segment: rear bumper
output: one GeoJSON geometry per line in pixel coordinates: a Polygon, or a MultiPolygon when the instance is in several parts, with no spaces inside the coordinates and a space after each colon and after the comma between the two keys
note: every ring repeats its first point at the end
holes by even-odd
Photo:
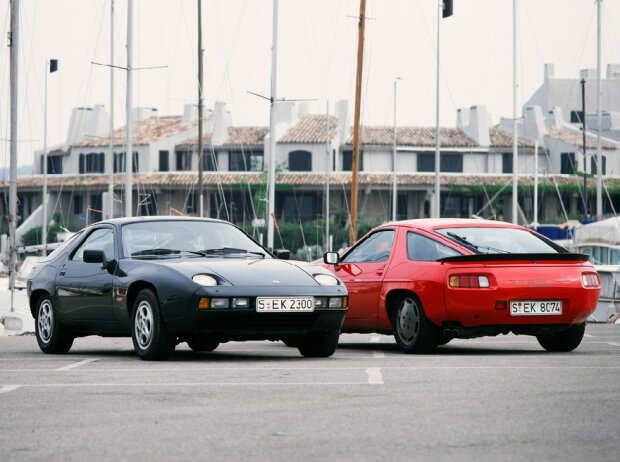
{"type": "Polygon", "coordinates": [[[442,327],[442,333],[444,337],[453,338],[474,338],[488,336],[506,335],[510,333],[517,335],[536,335],[556,333],[566,331],[575,324],[531,324],[527,325],[521,324],[484,325],[465,327],[455,322],[445,322],[442,327]]]}

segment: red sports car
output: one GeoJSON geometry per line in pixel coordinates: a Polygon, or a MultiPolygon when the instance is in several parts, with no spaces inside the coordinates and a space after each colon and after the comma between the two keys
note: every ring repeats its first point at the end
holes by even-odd
{"type": "Polygon", "coordinates": [[[512,333],[536,336],[541,346],[549,351],[571,351],[579,345],[583,337],[586,320],[596,307],[600,289],[599,277],[585,255],[572,253],[535,232],[523,227],[499,221],[456,219],[420,219],[388,223],[375,228],[341,256],[334,252],[325,254],[325,265],[346,284],[349,294],[349,309],[342,328],[343,332],[367,332],[392,333],[401,349],[409,353],[428,352],[454,338],[470,338],[512,333]]]}

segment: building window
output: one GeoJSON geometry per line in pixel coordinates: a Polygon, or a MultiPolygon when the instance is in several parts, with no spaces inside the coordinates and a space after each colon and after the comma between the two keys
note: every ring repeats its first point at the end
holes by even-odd
{"type": "MultiPolygon", "coordinates": [[[[47,174],[62,174],[62,156],[57,155],[55,156],[47,156],[47,174]]],[[[44,174],[43,164],[44,160],[44,156],[42,154],[40,157],[40,172],[44,174]]]]}
{"type": "Polygon", "coordinates": [[[289,171],[308,172],[312,170],[312,153],[308,151],[296,150],[288,153],[289,171]]]}
{"type": "Polygon", "coordinates": [[[561,157],[560,174],[576,174],[576,168],[575,153],[561,153],[561,157]]]}
{"type": "MultiPolygon", "coordinates": [[[[454,172],[463,173],[463,155],[459,153],[441,153],[440,162],[440,172],[454,172]]],[[[435,168],[435,153],[417,153],[417,172],[434,172],[435,168]]]]}
{"type": "Polygon", "coordinates": [[[73,199],[73,211],[75,215],[79,215],[83,213],[83,196],[79,195],[75,195],[73,199]]]}
{"type": "Polygon", "coordinates": [[[146,193],[142,194],[139,194],[139,198],[138,207],[139,212],[138,212],[140,216],[152,216],[157,215],[157,204],[155,194],[151,193],[146,193]]]}
{"type": "MultiPolygon", "coordinates": [[[[104,173],[105,169],[105,162],[104,153],[91,153],[87,154],[80,154],[79,159],[79,173],[104,173]]],[[[49,167],[49,157],[48,159],[48,169],[49,167]]]]}
{"type": "Polygon", "coordinates": [[[506,174],[510,174],[513,173],[513,154],[511,153],[503,153],[502,156],[502,173],[506,174]]]}
{"type": "Polygon", "coordinates": [[[440,168],[441,172],[450,172],[463,173],[463,155],[455,153],[448,153],[442,155],[440,159],[440,168]]]}
{"type": "Polygon", "coordinates": [[[91,195],[90,198],[89,210],[87,211],[89,214],[89,223],[101,221],[102,217],[102,195],[100,192],[99,194],[91,195]]]}
{"type": "MultiPolygon", "coordinates": [[[[596,175],[598,174],[597,163],[597,157],[592,155],[591,160],[591,171],[592,175],[596,175]]],[[[601,156],[602,160],[602,175],[606,175],[606,158],[605,156],[601,156]]]]}
{"type": "Polygon", "coordinates": [[[291,221],[295,222],[300,221],[305,221],[315,219],[321,212],[321,206],[319,201],[315,192],[303,192],[305,193],[289,194],[284,194],[280,197],[282,198],[280,213],[277,213],[278,219],[284,221],[291,221]]]}
{"type": "Polygon", "coordinates": [[[435,153],[417,153],[417,172],[434,172],[435,168],[435,153]]]}
{"type": "Polygon", "coordinates": [[[217,171],[215,158],[216,160],[216,153],[209,150],[203,151],[202,162],[202,167],[203,171],[217,171]]]}
{"type": "Polygon", "coordinates": [[[257,150],[255,151],[251,150],[247,150],[229,151],[229,171],[262,171],[264,163],[264,154],[262,150],[257,150]]]}
{"type": "MultiPolygon", "coordinates": [[[[114,153],[114,173],[121,173],[126,171],[125,152],[120,153],[114,153]]],[[[139,171],[139,159],[138,154],[135,150],[133,153],[133,157],[132,172],[135,173],[139,171]]]]}
{"type": "MultiPolygon", "coordinates": [[[[353,152],[349,150],[342,152],[342,171],[352,171],[352,166],[353,152]]],[[[363,165],[364,165],[363,159],[364,161],[364,152],[360,150],[359,158],[358,171],[364,171],[363,165]]]]}
{"type": "Polygon", "coordinates": [[[192,166],[191,167],[192,161],[192,151],[176,151],[176,171],[190,171],[192,166]]]}
{"type": "Polygon", "coordinates": [[[583,118],[583,111],[578,111],[572,110],[570,113],[570,121],[571,123],[582,124],[583,118]]]}
{"type": "Polygon", "coordinates": [[[165,150],[161,150],[160,152],[159,150],[159,171],[161,172],[165,172],[169,171],[169,151],[165,150]]]}

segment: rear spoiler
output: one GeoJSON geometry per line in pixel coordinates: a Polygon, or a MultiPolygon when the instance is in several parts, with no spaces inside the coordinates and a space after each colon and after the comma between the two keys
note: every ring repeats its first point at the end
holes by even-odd
{"type": "Polygon", "coordinates": [[[589,260],[589,255],[578,253],[572,253],[568,252],[566,253],[511,253],[462,255],[443,258],[436,260],[440,262],[479,262],[502,261],[528,261],[532,262],[541,261],[576,261],[585,262],[589,260]]]}

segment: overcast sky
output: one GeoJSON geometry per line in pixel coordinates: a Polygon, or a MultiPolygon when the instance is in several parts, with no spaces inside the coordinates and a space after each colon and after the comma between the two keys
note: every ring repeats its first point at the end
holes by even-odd
{"type": "MultiPolygon", "coordinates": [[[[110,62],[110,0],[21,0],[20,91],[19,122],[19,165],[32,164],[34,150],[42,148],[45,65],[46,59],[59,58],[59,71],[48,76],[48,147],[65,142],[71,109],[76,106],[109,105],[110,69],[90,64],[110,62]]],[[[399,125],[435,126],[435,71],[437,0],[368,0],[364,65],[363,124],[393,125],[393,82],[399,76],[397,115],[399,125]]],[[[353,108],[359,0],[279,0],[278,97],[311,99],[310,112],[324,114],[327,100],[332,106],[339,99],[349,99],[353,108]]],[[[485,104],[494,121],[512,115],[512,0],[454,0],[454,16],[441,21],[441,45],[442,77],[440,114],[442,126],[455,126],[456,108],[485,104]]],[[[272,23],[272,0],[203,0],[203,39],[206,106],[211,108],[216,100],[225,101],[232,114],[233,125],[268,125],[269,103],[246,92],[270,94],[272,23]]],[[[134,106],[156,107],[161,115],[182,114],[184,104],[197,101],[197,0],[134,0],[134,67],[167,67],[134,73],[134,106]]],[[[577,78],[580,69],[596,67],[596,4],[594,0],[518,0],[518,20],[519,106],[542,84],[544,63],[555,63],[556,77],[577,78]]],[[[9,52],[5,40],[9,29],[10,1],[1,1],[0,96],[0,134],[2,149],[0,164],[8,166],[9,110],[9,52]]],[[[603,0],[602,64],[620,63],[620,1],[603,0]]],[[[115,0],[115,64],[126,64],[126,0],[115,0]]],[[[124,125],[125,71],[115,70],[115,126],[124,125]]]]}

